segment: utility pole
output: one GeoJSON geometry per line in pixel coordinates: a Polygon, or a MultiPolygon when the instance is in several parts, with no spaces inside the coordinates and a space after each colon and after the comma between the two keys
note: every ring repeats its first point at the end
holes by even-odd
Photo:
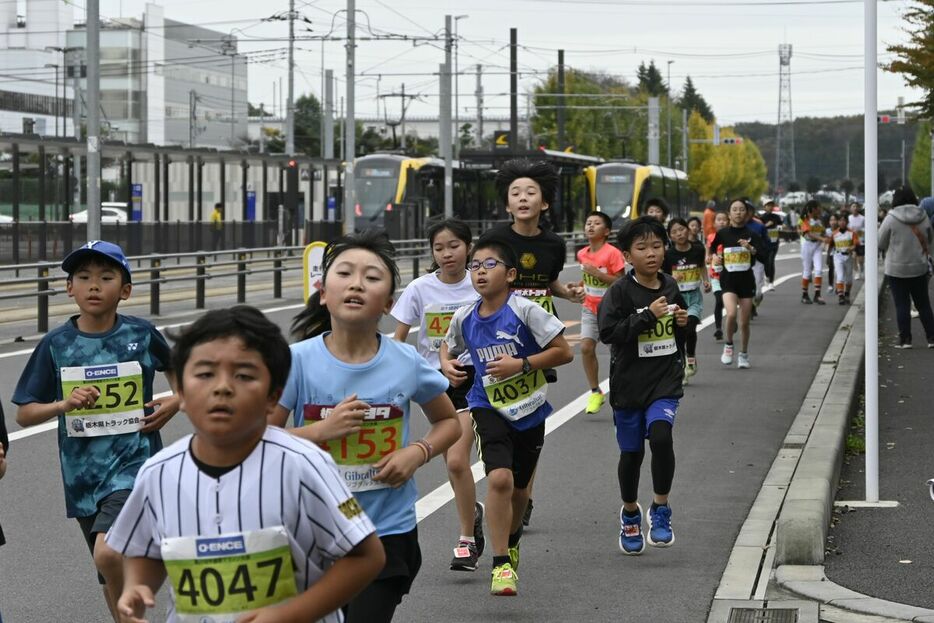
{"type": "Polygon", "coordinates": [[[440,86],[440,109],[439,120],[440,124],[439,147],[444,164],[443,204],[445,218],[453,218],[453,195],[452,145],[451,104],[451,63],[452,41],[451,35],[452,15],[445,15],[445,63],[440,66],[440,86]]]}
{"type": "MultiPolygon", "coordinates": [[[[294,43],[295,37],[294,33],[295,1],[290,0],[289,5],[289,14],[288,18],[289,26],[288,65],[288,91],[286,111],[286,155],[293,155],[295,150],[294,139],[294,43]]],[[[353,14],[349,18],[353,20],[353,14]]]]}
{"type": "Polygon", "coordinates": [[[558,96],[556,115],[557,127],[557,146],[558,150],[563,150],[567,147],[566,142],[565,113],[565,63],[564,50],[559,48],[558,53],[557,88],[558,96]]]}
{"type": "MultiPolygon", "coordinates": [[[[81,58],[76,56],[76,63],[72,66],[73,72],[73,132],[77,142],[81,140],[81,131],[82,103],[80,76],[81,78],[81,58]]],[[[80,211],[81,199],[82,176],[81,169],[81,158],[80,153],[75,153],[73,158],[74,162],[73,167],[75,181],[73,206],[75,211],[80,211]]]]}
{"type": "Polygon", "coordinates": [[[265,116],[264,105],[261,101],[260,106],[260,130],[259,134],[260,146],[260,153],[262,154],[266,152],[266,146],[265,123],[264,124],[265,116]]]}
{"type": "Polygon", "coordinates": [[[236,52],[232,50],[231,57],[231,106],[230,113],[231,117],[230,142],[231,147],[234,147],[235,143],[235,130],[236,126],[235,105],[235,64],[236,52]]]}
{"type": "Polygon", "coordinates": [[[850,143],[848,140],[846,143],[846,170],[845,179],[850,180],[850,143]]]}
{"type": "Polygon", "coordinates": [[[688,155],[689,151],[688,144],[689,137],[688,132],[688,113],[687,109],[682,109],[682,130],[681,134],[682,140],[682,161],[681,166],[683,171],[688,172],[688,155]]]}
{"type": "Polygon", "coordinates": [[[101,239],[100,169],[100,33],[99,0],[88,0],[86,5],[87,9],[86,29],[87,43],[87,84],[88,94],[87,103],[88,107],[87,116],[87,196],[88,206],[87,237],[88,241],[101,239]]]}
{"type": "Polygon", "coordinates": [[[454,17],[454,114],[454,123],[453,140],[454,158],[459,158],[460,148],[460,135],[459,84],[459,64],[458,60],[459,52],[459,45],[458,24],[459,20],[469,18],[469,15],[463,14],[454,17]]]}
{"type": "Polygon", "coordinates": [[[334,158],[334,122],[333,124],[334,106],[333,71],[329,69],[325,71],[325,99],[323,145],[323,156],[326,160],[334,158]]]}
{"type": "Polygon", "coordinates": [[[356,204],[353,169],[355,154],[355,28],[355,0],[347,0],[347,13],[346,30],[347,34],[346,53],[346,114],[344,122],[345,164],[344,189],[344,208],[345,230],[351,233],[355,231],[355,216],[356,204]]]}
{"type": "Polygon", "coordinates": [[[647,126],[648,156],[647,160],[648,164],[653,164],[658,165],[660,160],[659,149],[659,97],[648,97],[648,121],[647,126]]]}
{"type": "Polygon", "coordinates": [[[672,143],[671,134],[672,130],[671,99],[671,91],[670,70],[671,66],[675,61],[671,60],[667,60],[667,83],[666,87],[667,95],[667,164],[669,168],[672,166],[672,143]]]}
{"type": "MultiPolygon", "coordinates": [[[[475,91],[477,114],[477,121],[476,142],[478,147],[482,147],[483,137],[483,105],[484,103],[482,81],[482,64],[476,64],[476,87],[475,91]]],[[[932,150],[932,167],[934,167],[934,150],[932,150]]]]}
{"type": "Polygon", "coordinates": [[[907,186],[906,173],[906,143],[905,139],[902,139],[901,146],[901,183],[903,186],[907,186]]]}
{"type": "Polygon", "coordinates": [[[517,97],[518,83],[517,60],[517,28],[510,28],[510,135],[509,139],[510,143],[510,151],[514,154],[518,153],[518,106],[517,97]]]}
{"type": "MultiPolygon", "coordinates": [[[[197,115],[196,106],[198,98],[194,90],[189,90],[189,149],[193,149],[195,144],[196,131],[197,115]]],[[[262,137],[262,127],[261,129],[261,139],[262,137]]]]}

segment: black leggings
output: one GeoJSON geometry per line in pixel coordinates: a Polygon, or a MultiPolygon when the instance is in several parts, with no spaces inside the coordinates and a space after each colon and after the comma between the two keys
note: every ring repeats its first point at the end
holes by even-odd
{"type": "Polygon", "coordinates": [[[722,317],[724,309],[722,295],[722,291],[716,291],[714,294],[715,298],[714,317],[715,328],[717,331],[721,330],[722,317]]]}
{"type": "Polygon", "coordinates": [[[391,623],[396,608],[407,591],[408,579],[399,576],[375,580],[354,597],[351,603],[344,607],[345,623],[391,623]]]}
{"type": "MultiPolygon", "coordinates": [[[[651,467],[654,493],[660,495],[666,495],[670,492],[675,468],[675,458],[673,449],[672,428],[668,422],[656,421],[649,428],[649,444],[652,452],[651,467]]],[[[635,503],[638,499],[638,489],[641,467],[644,457],[645,451],[644,446],[639,452],[621,452],[618,467],[618,477],[622,499],[624,503],[635,503]]]]}
{"type": "Polygon", "coordinates": [[[778,248],[776,245],[776,247],[768,249],[765,261],[765,271],[766,277],[770,283],[774,283],[775,277],[775,265],[778,248]]]}
{"type": "Polygon", "coordinates": [[[697,336],[696,329],[700,321],[698,318],[689,315],[687,324],[683,331],[676,332],[676,342],[679,350],[686,351],[686,356],[690,357],[694,357],[696,352],[697,336]]]}

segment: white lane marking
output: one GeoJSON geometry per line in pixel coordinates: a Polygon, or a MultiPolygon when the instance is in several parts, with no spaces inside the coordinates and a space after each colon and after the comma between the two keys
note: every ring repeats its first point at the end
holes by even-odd
{"type": "MultiPolygon", "coordinates": [[[[417,522],[420,522],[434,513],[454,498],[453,489],[448,481],[417,500],[416,509],[417,522]]],[[[545,432],[546,436],[554,431],[583,411],[589,398],[591,392],[587,391],[577,397],[547,418],[545,432]]],[[[485,478],[483,463],[479,461],[470,466],[475,484],[485,478]]],[[[779,278],[772,284],[776,287],[801,275],[801,273],[795,273],[779,278]]],[[[698,332],[713,324],[713,313],[705,318],[697,327],[698,332]]],[[[604,393],[609,392],[609,379],[605,378],[599,385],[604,393]]]]}
{"type": "MultiPolygon", "coordinates": [[[[56,429],[58,424],[58,420],[56,416],[53,420],[21,430],[15,432],[9,433],[9,440],[14,441],[32,436],[47,431],[56,429]]],[[[166,391],[153,396],[154,400],[172,395],[172,391],[166,391]]]]}

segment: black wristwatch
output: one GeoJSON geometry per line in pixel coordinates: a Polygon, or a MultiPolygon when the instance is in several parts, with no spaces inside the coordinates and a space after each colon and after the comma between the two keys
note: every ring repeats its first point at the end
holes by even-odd
{"type": "Polygon", "coordinates": [[[528,358],[523,358],[522,361],[522,373],[524,374],[528,374],[532,369],[531,363],[529,362],[528,358]]]}

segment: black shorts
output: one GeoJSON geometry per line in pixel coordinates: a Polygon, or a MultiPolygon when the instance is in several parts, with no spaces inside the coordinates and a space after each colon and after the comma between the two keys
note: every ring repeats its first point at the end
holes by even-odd
{"type": "MultiPolygon", "coordinates": [[[[76,518],[78,522],[93,559],[97,533],[106,534],[115,521],[129,496],[131,490],[119,490],[108,495],[98,503],[98,512],[89,516],[76,518]]],[[[98,580],[101,585],[105,584],[104,578],[98,573],[98,580]]]]}
{"type": "Polygon", "coordinates": [[[855,248],[855,252],[857,257],[864,257],[865,253],[865,245],[863,244],[858,244],[855,248]]]}
{"type": "Polygon", "coordinates": [[[515,488],[523,489],[527,487],[534,473],[544,443],[545,423],[527,430],[517,430],[510,425],[506,419],[495,410],[484,408],[472,409],[478,454],[484,464],[486,474],[497,468],[510,469],[513,473],[515,488]]]}
{"type": "Polygon", "coordinates": [[[420,568],[422,560],[416,528],[407,533],[397,534],[379,537],[385,551],[386,561],[383,569],[374,581],[356,596],[344,609],[346,623],[376,623],[391,621],[395,609],[409,590],[420,568]]]}
{"type": "Polygon", "coordinates": [[[456,387],[450,385],[446,391],[454,406],[457,413],[468,409],[467,395],[473,385],[475,374],[475,369],[473,365],[463,367],[463,371],[467,373],[467,377],[463,383],[456,387]]]}
{"type": "Polygon", "coordinates": [[[751,269],[747,271],[732,273],[721,271],[720,278],[721,289],[723,293],[733,293],[739,298],[754,298],[756,293],[755,278],[751,269]]]}

